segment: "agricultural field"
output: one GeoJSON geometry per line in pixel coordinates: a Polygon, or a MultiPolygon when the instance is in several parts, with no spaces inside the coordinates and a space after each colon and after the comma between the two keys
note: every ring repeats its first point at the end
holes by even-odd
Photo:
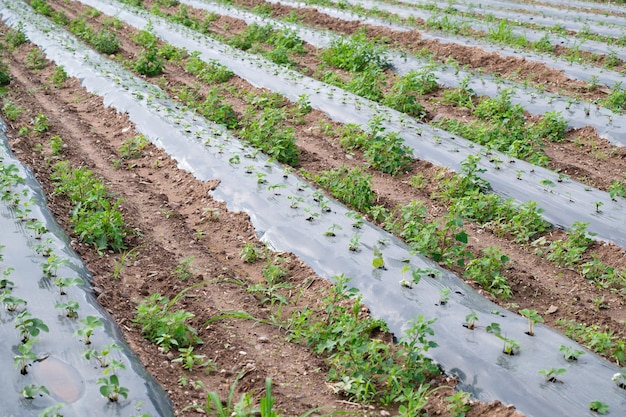
{"type": "Polygon", "coordinates": [[[6,365],[15,374],[0,386],[11,393],[8,411],[38,416],[84,415],[90,404],[104,415],[240,415],[494,416],[623,415],[626,411],[626,104],[626,5],[595,2],[486,0],[477,5],[468,1],[244,0],[0,0],[0,101],[3,129],[0,264],[0,331],[5,336],[6,365]],[[59,390],[49,375],[57,362],[80,388],[59,390]]]}

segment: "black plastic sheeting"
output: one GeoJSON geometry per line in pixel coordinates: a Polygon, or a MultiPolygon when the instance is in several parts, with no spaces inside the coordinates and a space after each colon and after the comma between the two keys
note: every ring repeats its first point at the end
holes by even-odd
{"type": "MultiPolygon", "coordinates": [[[[466,78],[472,79],[469,85],[478,95],[497,96],[500,91],[506,88],[514,92],[511,98],[512,103],[521,105],[532,114],[542,114],[549,111],[559,111],[567,121],[570,128],[580,128],[586,126],[593,126],[599,134],[617,146],[626,146],[626,114],[616,114],[609,110],[587,103],[569,100],[559,96],[524,87],[507,80],[495,80],[488,75],[478,74],[444,65],[436,65],[431,61],[407,55],[399,52],[389,51],[387,55],[393,69],[400,76],[404,75],[413,70],[427,69],[437,77],[440,84],[446,87],[453,88],[459,87],[461,81],[466,78]]],[[[183,3],[212,12],[223,14],[244,20],[249,24],[254,23],[270,23],[278,27],[288,28],[296,32],[302,39],[316,47],[328,47],[333,40],[341,37],[336,34],[304,28],[298,25],[281,22],[229,7],[196,0],[183,0],[183,3]]],[[[97,1],[86,0],[83,2],[92,6],[101,2],[97,1]]],[[[624,76],[620,74],[620,79],[624,81],[624,76]]]]}
{"type": "MultiPolygon", "coordinates": [[[[419,122],[398,112],[269,62],[264,58],[244,53],[179,25],[172,24],[146,12],[117,6],[112,2],[85,0],[84,3],[142,29],[150,22],[155,35],[174,45],[192,51],[198,51],[202,59],[218,61],[255,86],[277,91],[295,103],[302,94],[307,94],[312,107],[320,110],[336,121],[367,126],[374,116],[381,116],[383,126],[388,132],[395,131],[412,148],[415,157],[459,171],[463,160],[480,150],[474,143],[419,122]]],[[[561,182],[557,174],[546,169],[493,152],[502,161],[507,161],[498,170],[484,157],[479,166],[487,171],[481,175],[488,181],[495,192],[504,197],[511,197],[520,202],[534,200],[544,210],[543,217],[559,228],[568,228],[576,221],[589,223],[588,231],[598,234],[596,238],[614,242],[626,248],[626,219],[623,214],[626,207],[626,199],[612,201],[607,193],[587,187],[574,181],[566,180],[561,182]],[[548,188],[540,184],[545,179],[556,185],[548,188]],[[602,212],[596,212],[596,202],[603,202],[602,212]],[[523,172],[521,182],[517,177],[519,170],[523,172]]]]}
{"type": "Polygon", "coordinates": [[[154,416],[173,416],[173,411],[165,392],[148,374],[126,344],[117,326],[96,300],[91,288],[91,277],[80,259],[71,248],[68,238],[47,209],[44,195],[33,175],[8,151],[4,125],[0,120],[0,157],[4,165],[14,165],[19,168],[21,177],[25,178],[25,183],[14,188],[21,196],[23,202],[29,202],[30,216],[42,222],[49,231],[37,240],[32,231],[25,229],[25,223],[15,218],[14,210],[4,202],[0,203],[0,245],[5,246],[1,251],[4,261],[0,262],[0,272],[14,267],[8,278],[16,284],[12,294],[27,301],[26,309],[35,317],[43,320],[50,332],[41,332],[33,350],[42,361],[29,364],[27,374],[23,375],[12,365],[21,339],[14,325],[14,319],[24,308],[10,312],[1,307],[0,316],[0,368],[3,376],[0,380],[0,391],[2,395],[1,416],[36,416],[46,408],[61,402],[65,404],[60,411],[65,417],[104,416],[127,416],[145,413],[154,416]],[[127,369],[116,371],[121,385],[129,390],[127,399],[122,398],[116,403],[110,402],[100,394],[97,379],[103,376],[103,370],[93,359],[89,361],[81,356],[86,348],[82,338],[72,334],[83,325],[78,320],[89,316],[99,317],[105,326],[95,329],[90,348],[100,348],[113,342],[122,348],[111,353],[108,357],[121,361],[127,369]],[[53,250],[52,254],[69,262],[58,270],[57,277],[82,279],[85,284],[69,288],[67,295],[61,296],[58,288],[53,284],[54,278],[45,277],[42,267],[46,259],[35,252],[35,247],[48,239],[53,250]],[[23,399],[20,391],[28,384],[44,385],[52,394],[39,396],[32,400],[23,399]],[[78,310],[79,319],[72,320],[65,317],[62,310],[55,308],[55,303],[77,301],[80,306],[78,310]]]}
{"type": "MultiPolygon", "coordinates": [[[[412,255],[407,247],[396,238],[366,222],[361,229],[355,229],[345,207],[331,200],[327,201],[330,212],[322,211],[313,190],[305,183],[262,155],[248,158],[255,151],[242,145],[222,128],[208,123],[195,115],[177,108],[176,104],[162,97],[158,89],[71,41],[53,25],[32,22],[41,20],[36,16],[28,16],[26,8],[20,7],[28,36],[43,47],[49,57],[65,67],[69,75],[79,77],[87,90],[104,97],[107,104],[127,113],[139,130],[178,161],[180,167],[191,172],[200,180],[221,179],[213,196],[226,202],[230,210],[243,210],[249,214],[259,236],[275,249],[293,252],[322,276],[331,277],[342,273],[351,277],[374,315],[386,321],[396,336],[401,337],[411,320],[419,314],[437,318],[434,328],[439,347],[428,351],[451,374],[458,375],[462,388],[473,393],[478,399],[489,401],[495,399],[514,404],[529,417],[578,416],[594,416],[587,406],[590,401],[599,400],[609,404],[616,416],[626,409],[626,391],[614,385],[611,378],[619,369],[588,351],[575,363],[565,363],[558,351],[560,344],[584,349],[556,332],[539,325],[534,337],[526,336],[526,320],[487,301],[451,273],[422,257],[412,255]],[[519,341],[521,349],[517,356],[503,355],[501,341],[481,328],[472,331],[463,327],[464,318],[471,311],[477,312],[481,326],[498,321],[505,336],[519,341]],[[431,268],[439,272],[438,278],[423,276],[419,284],[407,289],[398,282],[404,277],[401,271],[407,263],[413,268],[431,268]],[[567,373],[561,376],[563,384],[548,384],[537,371],[554,367],[566,367],[567,373]],[[382,251],[387,270],[371,268],[374,244],[382,251]],[[349,240],[356,234],[360,235],[360,252],[353,252],[348,249],[349,240]],[[450,300],[445,306],[437,305],[443,287],[450,289],[450,300]],[[324,232],[336,224],[335,237],[327,237],[324,232]],[[264,174],[268,184],[258,184],[258,173],[264,174]],[[295,197],[303,199],[297,208],[290,207],[295,197]],[[230,163],[235,155],[241,156],[241,164],[230,163]],[[66,43],[76,49],[72,52],[60,47],[66,43]],[[311,212],[319,214],[313,221],[306,221],[311,212]]],[[[10,25],[18,24],[11,11],[3,16],[10,25]]]]}

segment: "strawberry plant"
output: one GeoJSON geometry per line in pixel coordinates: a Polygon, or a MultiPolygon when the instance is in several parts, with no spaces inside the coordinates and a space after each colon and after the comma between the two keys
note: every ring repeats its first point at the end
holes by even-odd
{"type": "Polygon", "coordinates": [[[523,309],[518,312],[523,316],[527,318],[528,322],[528,330],[526,333],[531,336],[534,336],[534,327],[536,323],[539,323],[544,321],[542,317],[538,314],[536,310],[523,309]]]}
{"type": "Polygon", "coordinates": [[[38,358],[36,354],[32,351],[33,345],[38,339],[30,339],[23,343],[18,346],[18,354],[14,356],[14,366],[19,369],[21,374],[24,375],[28,374],[27,366],[38,358]]]}
{"type": "Polygon", "coordinates": [[[104,323],[98,318],[94,316],[88,316],[85,318],[79,321],[85,325],[83,327],[78,329],[74,334],[78,336],[83,337],[85,345],[91,345],[91,339],[90,339],[93,334],[94,330],[98,327],[104,326],[104,323]]]}
{"type": "Polygon", "coordinates": [[[539,374],[545,375],[544,376],[547,382],[555,383],[559,382],[563,382],[556,377],[559,375],[565,374],[567,370],[563,368],[552,368],[548,369],[543,369],[539,370],[539,374]]]}
{"type": "Polygon", "coordinates": [[[23,312],[17,315],[14,320],[15,324],[15,328],[19,331],[22,343],[26,343],[32,338],[38,336],[42,332],[48,332],[49,328],[41,319],[33,317],[31,313],[27,311],[23,311],[23,312]]]}
{"type": "Polygon", "coordinates": [[[80,285],[84,283],[85,282],[81,279],[76,277],[70,277],[66,278],[59,278],[55,279],[54,284],[55,285],[59,288],[60,295],[66,295],[67,293],[67,289],[75,285],[80,285]]]}
{"type": "Polygon", "coordinates": [[[599,414],[603,415],[608,414],[610,408],[609,405],[603,402],[598,400],[594,400],[589,403],[589,409],[598,413],[599,414]]]}
{"type": "Polygon", "coordinates": [[[42,396],[43,394],[50,395],[49,391],[46,387],[42,385],[38,386],[33,384],[25,385],[21,392],[22,396],[26,399],[33,399],[37,396],[42,396]]]}
{"type": "Polygon", "coordinates": [[[97,382],[100,386],[99,390],[101,394],[105,397],[111,402],[117,402],[120,396],[127,398],[128,394],[128,388],[120,386],[118,375],[113,374],[107,378],[106,376],[99,378],[97,382]]]}
{"type": "Polygon", "coordinates": [[[78,313],[79,303],[75,301],[71,300],[64,303],[57,303],[55,304],[55,308],[57,308],[65,310],[65,316],[71,319],[75,319],[78,318],[78,313]]]}

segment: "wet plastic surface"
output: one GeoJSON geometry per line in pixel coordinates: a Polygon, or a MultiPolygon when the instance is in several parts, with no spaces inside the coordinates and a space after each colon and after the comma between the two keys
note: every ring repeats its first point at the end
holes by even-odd
{"type": "Polygon", "coordinates": [[[14,267],[8,278],[16,284],[10,293],[27,301],[27,305],[14,312],[7,311],[3,305],[0,312],[0,367],[2,374],[0,389],[2,396],[0,416],[36,416],[46,408],[61,402],[65,404],[60,411],[65,417],[106,416],[126,416],[145,413],[154,416],[172,416],[173,411],[164,391],[147,373],[136,357],[131,352],[114,323],[96,300],[90,285],[91,277],[80,259],[71,248],[67,237],[48,211],[40,187],[32,175],[7,151],[5,127],[0,120],[0,163],[19,167],[21,176],[27,180],[25,184],[13,188],[15,192],[24,192],[23,202],[34,200],[37,204],[29,204],[30,217],[40,220],[49,231],[38,240],[15,215],[14,210],[4,202],[0,203],[0,247],[4,260],[0,262],[0,272],[14,267]],[[128,388],[128,398],[113,404],[100,394],[97,379],[103,376],[103,370],[93,359],[89,361],[82,356],[86,346],[81,337],[72,334],[84,325],[77,320],[93,315],[104,321],[104,327],[95,329],[90,347],[95,349],[114,342],[123,349],[111,352],[110,358],[121,361],[127,369],[117,371],[121,386],[128,388]],[[21,338],[14,325],[15,317],[25,309],[49,327],[49,332],[40,332],[33,349],[39,361],[29,362],[25,376],[12,364],[21,338]],[[47,277],[41,269],[47,258],[36,253],[35,247],[48,239],[53,250],[52,254],[67,261],[67,265],[59,267],[57,278],[81,278],[85,284],[69,288],[66,295],[61,295],[58,287],[53,284],[55,277],[47,277]],[[43,385],[50,391],[50,395],[38,396],[30,401],[23,398],[20,392],[28,384],[43,385]],[[79,319],[69,319],[54,304],[75,301],[79,303],[79,319]]]}
{"type": "Polygon", "coordinates": [[[221,128],[177,108],[175,104],[160,96],[158,88],[151,86],[75,44],[75,53],[63,49],[65,36],[59,35],[54,27],[46,25],[47,34],[31,28],[31,22],[25,26],[30,38],[42,45],[51,58],[64,65],[69,75],[80,77],[84,86],[93,93],[103,96],[106,104],[127,112],[139,130],[178,161],[180,167],[191,172],[200,180],[221,179],[220,184],[212,195],[226,202],[230,210],[243,210],[249,214],[259,236],[276,249],[293,252],[326,278],[342,273],[351,277],[375,316],[385,320],[399,338],[418,314],[438,318],[434,326],[439,347],[428,352],[449,372],[459,376],[463,389],[473,392],[478,399],[489,401],[495,399],[514,404],[529,417],[592,416],[587,404],[594,399],[606,402],[617,415],[626,408],[626,392],[614,385],[611,378],[618,368],[588,352],[576,363],[565,363],[558,351],[560,345],[577,346],[568,339],[542,326],[537,326],[535,337],[526,336],[526,319],[503,310],[481,297],[454,275],[422,257],[413,255],[401,241],[366,222],[361,229],[355,229],[345,207],[333,201],[327,201],[330,212],[324,212],[313,198],[313,190],[293,175],[284,173],[282,167],[262,156],[246,160],[245,164],[233,164],[229,162],[233,156],[253,153],[221,128]],[[464,318],[471,310],[478,314],[480,327],[498,321],[505,335],[520,342],[520,353],[514,356],[503,355],[501,341],[481,328],[470,330],[463,327],[464,318]],[[412,268],[432,268],[441,274],[435,279],[423,274],[420,283],[408,288],[401,286],[402,269],[408,262],[412,268]],[[547,384],[537,370],[561,366],[569,371],[561,377],[563,384],[547,384]],[[387,270],[371,268],[374,244],[382,251],[387,270]],[[355,234],[360,234],[360,252],[349,251],[348,243],[355,234]],[[444,307],[439,303],[440,289],[450,288],[450,299],[444,307]],[[341,226],[334,237],[325,236],[324,231],[334,224],[341,226]],[[298,208],[291,208],[289,196],[303,198],[298,208]],[[258,184],[256,173],[264,173],[268,184],[258,184]],[[278,195],[268,187],[276,184],[284,185],[278,195]],[[306,220],[311,211],[319,214],[312,222],[306,220]]]}

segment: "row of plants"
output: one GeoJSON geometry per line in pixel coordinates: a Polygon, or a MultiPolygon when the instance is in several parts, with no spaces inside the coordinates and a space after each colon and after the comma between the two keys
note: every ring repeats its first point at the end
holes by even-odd
{"type": "MultiPolygon", "coordinates": [[[[548,32],[535,41],[530,40],[526,35],[515,33],[514,28],[516,23],[505,20],[493,21],[488,31],[471,24],[449,16],[435,13],[427,19],[421,19],[413,16],[403,17],[395,13],[387,11],[383,8],[373,8],[360,4],[344,4],[330,0],[311,0],[304,3],[308,5],[321,5],[342,10],[348,10],[361,16],[379,18],[394,23],[398,23],[414,27],[421,30],[442,32],[451,35],[460,35],[472,39],[478,39],[527,51],[536,52],[557,56],[562,56],[572,62],[586,63],[611,69],[618,69],[623,68],[625,62],[614,53],[601,54],[586,51],[579,42],[570,47],[559,45],[558,49],[548,32]]],[[[607,45],[616,42],[611,38],[604,38],[603,41],[608,41],[607,45]]],[[[555,26],[556,33],[560,33],[562,29],[555,26]]]]}
{"type": "MultiPolygon", "coordinates": [[[[452,203],[451,216],[443,225],[432,223],[429,227],[420,229],[416,223],[406,230],[422,230],[422,234],[415,236],[401,230],[406,226],[386,219],[399,215],[399,208],[390,216],[382,207],[375,207],[372,217],[384,224],[389,223],[388,230],[395,230],[421,253],[426,253],[438,260],[445,260],[446,264],[464,266],[469,255],[465,249],[467,236],[459,230],[464,218],[484,224],[489,223],[502,234],[511,234],[517,242],[528,242],[538,233],[548,230],[548,226],[540,217],[541,212],[532,201],[515,210],[511,200],[506,200],[503,205],[497,196],[484,193],[490,187],[476,175],[476,161],[471,161],[464,169],[463,176],[453,178],[446,182],[441,192],[441,199],[448,204],[452,203]],[[444,236],[456,236],[451,241],[444,236]],[[493,210],[484,210],[487,206],[493,210]]],[[[410,162],[406,149],[392,140],[393,135],[385,134],[374,123],[370,133],[360,133],[353,129],[345,132],[339,142],[348,149],[368,147],[365,153],[384,162],[388,166],[379,168],[382,172],[397,173],[410,162]],[[372,144],[379,144],[390,149],[386,152],[372,144]]],[[[360,191],[351,188],[361,183],[358,171],[346,176],[346,169],[333,174],[339,181],[338,187],[349,187],[342,191],[334,191],[327,180],[320,183],[348,204],[361,210],[369,210],[374,195],[369,184],[360,191]],[[354,202],[362,198],[362,202],[354,202]]],[[[204,74],[225,74],[214,80],[208,79],[206,75],[204,81],[225,82],[232,76],[231,72],[215,63],[204,64],[193,54],[186,61],[185,68],[190,72],[200,76],[204,74]]],[[[254,108],[254,113],[260,114],[253,127],[270,126],[265,132],[277,131],[275,118],[278,113],[272,106],[284,104],[282,100],[276,98],[266,102],[257,99],[257,103],[265,103],[266,107],[254,108]]],[[[189,107],[198,108],[206,117],[209,112],[202,110],[208,107],[214,110],[221,108],[214,105],[220,98],[213,88],[204,103],[192,92],[186,91],[179,95],[189,107]]],[[[499,295],[510,295],[508,286],[502,280],[501,273],[489,279],[490,273],[471,273],[479,283],[499,295]]],[[[478,105],[479,113],[492,114],[495,108],[508,112],[519,112],[519,108],[511,105],[505,92],[499,99],[485,100],[478,105]]],[[[230,117],[225,119],[220,116],[208,117],[214,121],[233,125],[236,118],[231,108],[226,107],[230,117]]],[[[480,264],[490,265],[494,256],[486,256],[483,262],[474,259],[473,268],[480,264]]],[[[612,281],[618,284],[623,281],[623,273],[617,273],[612,281]]],[[[139,31],[135,38],[148,38],[153,35],[139,31]]],[[[254,137],[247,126],[242,129],[244,136],[254,137]]],[[[185,53],[175,53],[178,60],[185,53]]],[[[308,106],[299,104],[298,111],[308,106]]],[[[560,136],[559,132],[554,132],[557,141],[560,136]]],[[[548,129],[540,124],[538,129],[548,129]]],[[[409,212],[416,208],[406,207],[409,212]]],[[[162,49],[168,48],[165,44],[162,49]]]]}

